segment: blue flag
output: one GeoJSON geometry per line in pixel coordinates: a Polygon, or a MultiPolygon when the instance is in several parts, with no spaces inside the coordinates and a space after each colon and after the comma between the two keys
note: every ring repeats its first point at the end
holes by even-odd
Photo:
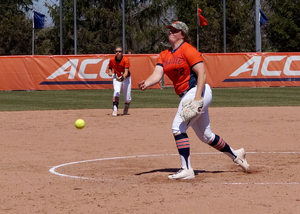
{"type": "Polygon", "coordinates": [[[36,29],[40,29],[44,28],[44,25],[45,15],[37,12],[35,10],[34,13],[34,28],[36,29]]]}
{"type": "Polygon", "coordinates": [[[263,12],[260,8],[260,26],[264,25],[269,19],[268,18],[263,12]]]}

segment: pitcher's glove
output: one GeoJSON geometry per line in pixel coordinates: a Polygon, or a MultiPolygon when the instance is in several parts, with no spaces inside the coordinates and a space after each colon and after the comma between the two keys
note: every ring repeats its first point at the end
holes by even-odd
{"type": "Polygon", "coordinates": [[[182,111],[180,112],[180,116],[181,116],[184,122],[186,122],[194,118],[199,114],[201,114],[201,110],[203,106],[204,103],[203,98],[200,100],[196,101],[192,99],[187,100],[182,103],[182,111]]]}
{"type": "Polygon", "coordinates": [[[125,76],[121,75],[120,78],[116,72],[116,80],[120,82],[123,82],[125,78],[123,77],[125,76]]]}

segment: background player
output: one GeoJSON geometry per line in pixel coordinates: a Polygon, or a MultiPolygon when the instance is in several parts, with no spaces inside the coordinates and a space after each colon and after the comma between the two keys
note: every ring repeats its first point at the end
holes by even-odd
{"type": "Polygon", "coordinates": [[[112,116],[117,116],[117,114],[121,89],[122,85],[123,87],[123,95],[125,104],[124,107],[123,113],[124,115],[128,114],[128,111],[131,100],[131,75],[129,70],[130,64],[130,63],[129,59],[125,56],[123,56],[123,51],[122,47],[118,46],[115,49],[115,56],[111,58],[109,63],[108,70],[108,74],[109,76],[113,76],[113,86],[114,90],[113,95],[113,109],[112,116]]]}
{"type": "Polygon", "coordinates": [[[165,73],[172,81],[174,86],[175,91],[181,99],[179,106],[172,125],[172,130],[181,161],[181,169],[174,174],[167,177],[170,179],[192,179],[195,177],[190,160],[190,144],[188,136],[186,132],[189,127],[192,127],[199,139],[225,154],[231,158],[235,164],[239,165],[245,172],[249,172],[249,166],[245,158],[245,153],[244,149],[235,150],[230,147],[222,138],[211,131],[208,108],[212,100],[212,92],[210,86],[206,82],[206,74],[201,53],[198,52],[193,46],[189,44],[190,39],[188,36],[188,28],[186,24],[179,21],[177,21],[167,27],[169,31],[168,37],[171,44],[171,48],[161,52],[158,59],[156,66],[152,75],[145,80],[139,83],[139,89],[143,90],[158,83],[165,73]],[[184,122],[181,115],[182,107],[188,103],[192,106],[199,106],[199,112],[196,117],[188,121],[184,122]]]}

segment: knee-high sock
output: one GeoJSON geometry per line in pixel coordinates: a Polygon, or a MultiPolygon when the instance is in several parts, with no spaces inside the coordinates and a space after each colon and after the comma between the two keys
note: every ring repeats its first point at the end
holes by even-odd
{"type": "Polygon", "coordinates": [[[214,139],[209,145],[218,150],[221,152],[222,152],[228,156],[233,160],[236,158],[236,154],[232,148],[224,141],[224,139],[217,135],[216,134],[214,139]]]}
{"type": "Polygon", "coordinates": [[[181,133],[181,134],[174,136],[176,143],[177,148],[181,159],[181,167],[183,168],[192,169],[190,162],[190,146],[189,139],[186,133],[181,133]]]}
{"type": "Polygon", "coordinates": [[[113,111],[117,111],[118,110],[119,98],[120,97],[113,97],[113,111]]]}

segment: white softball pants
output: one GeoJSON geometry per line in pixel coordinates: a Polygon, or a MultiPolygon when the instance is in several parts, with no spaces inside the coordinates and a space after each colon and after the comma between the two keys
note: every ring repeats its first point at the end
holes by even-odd
{"type": "Polygon", "coordinates": [[[191,126],[198,137],[201,141],[205,143],[209,143],[214,140],[215,134],[211,131],[209,114],[208,109],[212,101],[212,91],[209,85],[205,84],[202,96],[204,100],[204,104],[201,111],[203,113],[198,115],[190,121],[186,122],[183,122],[182,117],[181,119],[180,113],[182,109],[182,104],[185,100],[192,99],[195,97],[197,87],[195,87],[191,89],[182,97],[178,107],[178,110],[175,116],[172,126],[172,130],[173,134],[186,133],[187,129],[191,126]]]}
{"type": "Polygon", "coordinates": [[[115,75],[113,75],[113,85],[114,91],[113,96],[116,97],[120,97],[121,89],[123,85],[123,95],[125,103],[130,103],[131,101],[131,75],[122,82],[117,81],[115,75]]]}

